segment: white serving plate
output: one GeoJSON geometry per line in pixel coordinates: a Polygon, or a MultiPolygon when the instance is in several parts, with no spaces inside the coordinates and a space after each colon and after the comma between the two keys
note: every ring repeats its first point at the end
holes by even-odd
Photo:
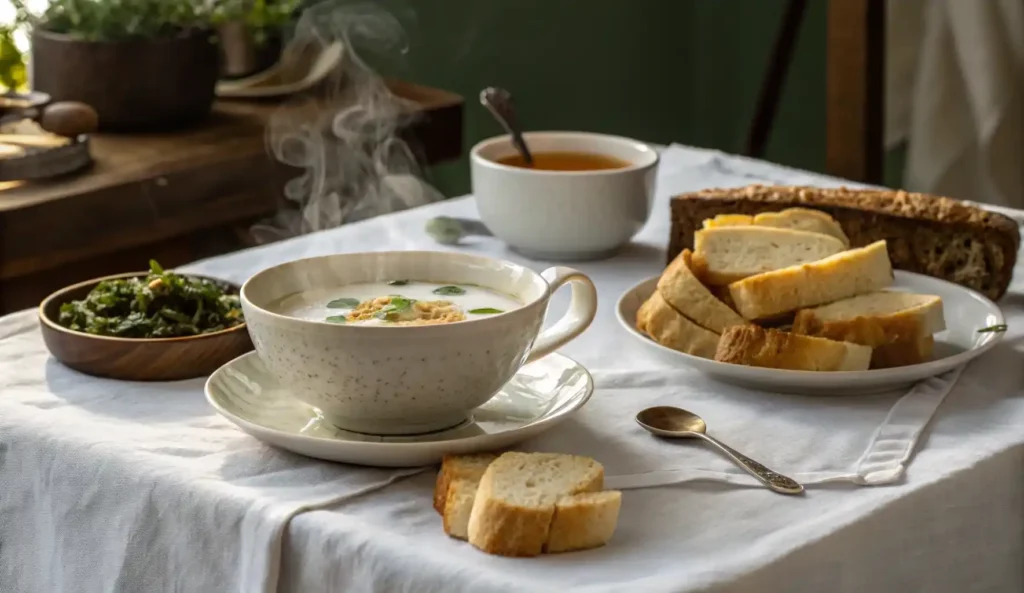
{"type": "Polygon", "coordinates": [[[521,368],[509,383],[483,405],[474,410],[472,421],[445,431],[413,436],[378,436],[345,431],[331,425],[318,410],[295,399],[269,374],[256,352],[250,352],[224,365],[210,376],[205,387],[207,399],[217,412],[245,432],[271,445],[314,458],[362,465],[386,467],[415,467],[439,462],[444,454],[461,454],[504,449],[537,435],[565,420],[588,401],[593,392],[593,381],[588,371],[573,360],[558,354],[550,354],[521,368]]]}
{"type": "Polygon", "coordinates": [[[934,295],[942,297],[947,330],[935,335],[935,359],[929,362],[899,368],[861,371],[831,372],[797,371],[761,368],[714,361],[676,351],[659,344],[637,330],[635,326],[636,313],[641,304],[654,292],[659,277],[649,278],[626,291],[617,302],[617,317],[626,331],[649,346],[651,352],[669,364],[687,365],[720,381],[758,390],[815,395],[838,395],[873,393],[906,388],[923,379],[944,373],[970,361],[992,348],[1002,338],[1003,332],[977,332],[983,328],[1004,324],[1004,317],[999,307],[980,293],[943,280],[909,272],[895,271],[895,283],[888,289],[934,295]]]}

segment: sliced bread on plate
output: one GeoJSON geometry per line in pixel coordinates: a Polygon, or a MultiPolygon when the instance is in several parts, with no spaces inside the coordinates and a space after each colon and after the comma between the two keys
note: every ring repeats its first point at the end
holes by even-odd
{"type": "Polygon", "coordinates": [[[843,299],[826,305],[797,311],[792,332],[837,340],[853,342],[874,347],[901,340],[912,339],[941,332],[945,329],[945,323],[942,299],[937,296],[890,291],[878,291],[843,299]]]}
{"type": "Polygon", "coordinates": [[[659,291],[655,290],[649,299],[641,305],[637,312],[636,321],[637,329],[652,338],[655,342],[678,351],[705,358],[713,358],[718,345],[719,335],[697,324],[676,310],[667,302],[659,291]]]}
{"type": "Polygon", "coordinates": [[[915,339],[903,340],[875,347],[872,352],[871,369],[878,369],[891,368],[918,364],[932,360],[934,351],[934,337],[930,335],[925,335],[915,339]]]}
{"type": "Polygon", "coordinates": [[[756,215],[753,220],[754,226],[766,226],[814,232],[831,236],[839,240],[848,248],[850,245],[850,241],[840,225],[830,216],[822,211],[806,208],[791,208],[778,212],[765,212],[756,215]]]}
{"type": "Polygon", "coordinates": [[[723,333],[715,357],[716,361],[742,365],[778,369],[812,371],[860,371],[869,369],[872,349],[866,346],[801,335],[751,325],[730,327],[723,333]]]}
{"type": "Polygon", "coordinates": [[[742,317],[715,296],[696,276],[692,270],[691,251],[685,250],[667,266],[657,284],[657,290],[669,305],[702,327],[720,334],[726,327],[748,323],[742,317]]]}
{"type": "Polygon", "coordinates": [[[696,231],[693,261],[694,268],[701,280],[709,284],[718,286],[728,284],[762,273],[822,259],[843,251],[846,247],[841,241],[831,236],[804,231],[758,226],[723,226],[696,231]]]}
{"type": "Polygon", "coordinates": [[[872,363],[872,368],[886,368],[924,362],[931,359],[934,341],[931,336],[946,329],[942,299],[936,296],[900,292],[878,291],[845,299],[815,308],[799,310],[795,317],[792,331],[795,333],[857,343],[875,348],[872,363]]]}
{"type": "Polygon", "coordinates": [[[729,290],[737,311],[748,320],[769,319],[790,312],[880,290],[890,285],[894,278],[885,241],[879,241],[865,247],[846,251],[809,263],[796,265],[746,278],[729,285],[729,290]]]}
{"type": "Polygon", "coordinates": [[[481,479],[468,524],[468,539],[471,544],[488,553],[509,556],[535,556],[547,550],[553,541],[558,551],[596,547],[604,544],[611,536],[617,522],[618,498],[613,495],[598,496],[578,496],[600,491],[603,485],[604,469],[598,462],[585,457],[561,454],[508,452],[503,454],[490,464],[481,479]],[[565,513],[560,520],[558,513],[565,513]]]}

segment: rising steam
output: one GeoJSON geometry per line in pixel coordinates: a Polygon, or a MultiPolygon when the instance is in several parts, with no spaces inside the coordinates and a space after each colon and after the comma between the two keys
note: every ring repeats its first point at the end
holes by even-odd
{"type": "Polygon", "coordinates": [[[286,64],[301,61],[336,42],[344,48],[342,63],[329,74],[324,84],[314,93],[280,109],[270,120],[267,132],[268,146],[275,158],[288,165],[305,169],[304,174],[288,182],[283,195],[297,207],[283,209],[272,219],[252,227],[254,236],[261,243],[326,229],[350,222],[442,199],[441,194],[419,177],[420,171],[412,149],[397,135],[400,128],[410,122],[412,111],[406,101],[392,94],[381,79],[360,56],[360,52],[405,53],[405,30],[393,15],[376,5],[325,1],[306,10],[297,24],[294,38],[282,57],[286,64]]]}

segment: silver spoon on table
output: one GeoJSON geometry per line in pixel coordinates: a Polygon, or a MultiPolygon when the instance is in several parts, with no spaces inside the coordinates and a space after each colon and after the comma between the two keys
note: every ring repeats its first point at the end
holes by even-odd
{"type": "Polygon", "coordinates": [[[666,438],[699,438],[713,445],[725,454],[740,467],[765,484],[769,489],[782,494],[799,494],[803,492],[804,487],[791,478],[775,472],[706,434],[707,427],[702,418],[688,411],[679,408],[667,406],[646,408],[637,414],[636,421],[646,430],[654,435],[666,438]]]}
{"type": "Polygon", "coordinates": [[[533,167],[533,157],[523,137],[522,133],[514,107],[511,95],[507,90],[496,87],[488,87],[480,92],[480,102],[488,110],[511,137],[514,146],[523,158],[526,165],[533,167]]]}

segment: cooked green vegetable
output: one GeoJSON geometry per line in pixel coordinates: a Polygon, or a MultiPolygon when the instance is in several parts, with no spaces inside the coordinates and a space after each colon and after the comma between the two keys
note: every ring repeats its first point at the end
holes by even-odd
{"type": "Polygon", "coordinates": [[[499,314],[504,312],[500,309],[488,307],[480,308],[469,310],[469,314],[499,314]]]}
{"type": "Polygon", "coordinates": [[[463,295],[467,292],[463,288],[456,286],[444,286],[437,288],[432,291],[434,294],[442,296],[456,296],[463,295]]]}
{"type": "Polygon", "coordinates": [[[132,338],[164,338],[190,336],[214,332],[238,325],[244,321],[238,295],[226,294],[225,287],[209,280],[188,277],[165,271],[156,261],[150,260],[150,273],[144,278],[132,278],[102,281],[84,299],[62,304],[60,309],[59,324],[72,330],[91,334],[132,338]]]}
{"type": "Polygon", "coordinates": [[[352,298],[339,298],[331,301],[327,304],[327,308],[336,308],[351,309],[357,307],[360,303],[358,299],[352,298]]]}

